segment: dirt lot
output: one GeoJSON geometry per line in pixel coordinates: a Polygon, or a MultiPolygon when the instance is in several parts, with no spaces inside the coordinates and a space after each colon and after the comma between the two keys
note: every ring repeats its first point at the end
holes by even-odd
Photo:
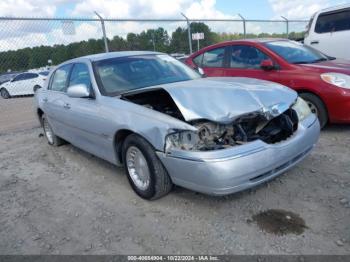
{"type": "Polygon", "coordinates": [[[0,96],[0,134],[5,132],[14,131],[19,129],[21,130],[36,127],[38,126],[38,122],[35,115],[34,110],[33,102],[34,98],[31,96],[27,97],[19,97],[8,99],[2,99],[0,96]]]}
{"type": "MultiPolygon", "coordinates": [[[[196,254],[201,253],[226,254],[350,254],[350,126],[330,126],[323,131],[318,146],[306,160],[292,170],[269,183],[252,190],[224,197],[212,197],[199,194],[177,187],[167,197],[151,202],[145,201],[136,196],[130,188],[122,168],[117,168],[70,145],[55,148],[48,145],[39,128],[13,132],[5,131],[3,124],[7,122],[1,117],[0,154],[0,254],[155,254],[196,254]]],[[[29,125],[37,125],[33,118],[29,125]]]]}

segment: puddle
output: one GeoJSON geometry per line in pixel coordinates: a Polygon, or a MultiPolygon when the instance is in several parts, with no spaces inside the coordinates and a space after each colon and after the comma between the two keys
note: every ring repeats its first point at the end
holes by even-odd
{"type": "Polygon", "coordinates": [[[293,234],[298,234],[296,235],[302,234],[307,227],[304,220],[297,214],[288,211],[277,209],[271,209],[259,213],[254,215],[252,218],[262,230],[266,231],[266,232],[278,235],[293,234]]]}

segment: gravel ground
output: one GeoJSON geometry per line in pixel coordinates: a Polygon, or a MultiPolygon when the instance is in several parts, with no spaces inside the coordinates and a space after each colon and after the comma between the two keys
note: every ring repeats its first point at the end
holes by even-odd
{"type": "Polygon", "coordinates": [[[181,254],[197,254],[201,253],[222,254],[350,254],[350,135],[350,126],[331,126],[322,132],[320,142],[310,156],[292,170],[269,183],[247,191],[225,197],[212,197],[196,193],[177,187],[166,197],[150,202],[141,199],[133,193],[121,168],[117,168],[68,144],[57,148],[48,145],[39,128],[19,132],[3,133],[0,137],[0,254],[181,254]],[[270,228],[282,221],[274,221],[273,217],[267,217],[263,211],[273,212],[274,208],[290,222],[296,217],[303,227],[296,230],[288,230],[288,221],[276,232],[270,228]],[[271,219],[274,223],[256,220],[260,217],[271,219]]]}
{"type": "Polygon", "coordinates": [[[20,130],[36,127],[38,127],[38,121],[34,112],[35,111],[33,103],[34,99],[31,95],[26,97],[17,97],[9,99],[4,99],[0,97],[0,134],[11,131],[20,130]]]}

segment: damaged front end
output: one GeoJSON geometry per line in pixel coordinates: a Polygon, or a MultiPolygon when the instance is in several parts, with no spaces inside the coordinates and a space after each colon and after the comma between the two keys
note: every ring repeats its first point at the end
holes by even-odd
{"type": "Polygon", "coordinates": [[[288,139],[298,129],[298,117],[297,112],[292,108],[290,108],[279,115],[269,120],[267,119],[265,114],[261,113],[255,113],[244,115],[238,118],[233,122],[229,124],[221,124],[203,120],[190,123],[199,130],[196,132],[183,130],[170,134],[166,137],[165,150],[167,152],[173,148],[184,150],[199,151],[219,150],[248,143],[259,139],[269,144],[276,143],[288,139]]]}
{"type": "Polygon", "coordinates": [[[239,115],[228,121],[221,122],[205,119],[199,119],[187,120],[168,92],[163,89],[153,89],[146,92],[125,94],[122,99],[141,105],[145,107],[165,114],[185,122],[196,128],[196,131],[184,130],[173,130],[166,136],[164,150],[167,154],[172,149],[191,151],[207,151],[218,150],[241,145],[257,140],[270,144],[277,143],[287,139],[298,129],[298,123],[311,113],[306,103],[301,98],[297,98],[292,105],[285,103],[276,104],[269,107],[262,107],[256,111],[239,115]]]}

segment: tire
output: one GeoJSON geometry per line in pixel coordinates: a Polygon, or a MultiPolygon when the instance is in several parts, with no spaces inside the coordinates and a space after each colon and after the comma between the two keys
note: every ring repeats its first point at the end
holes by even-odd
{"type": "Polygon", "coordinates": [[[33,88],[33,92],[36,93],[37,90],[41,88],[41,86],[37,85],[36,84],[33,88]]]}
{"type": "Polygon", "coordinates": [[[149,200],[157,199],[167,194],[171,191],[173,184],[166,170],[158,158],[153,147],[143,138],[135,134],[130,134],[125,140],[123,144],[122,150],[123,162],[129,182],[134,191],[142,198],[149,200]],[[146,174],[144,177],[146,182],[142,186],[138,185],[136,177],[140,178],[145,172],[146,174]],[[137,170],[137,165],[143,167],[141,163],[145,164],[142,169],[141,175],[137,176],[137,170]],[[132,172],[134,168],[136,172],[132,172]],[[143,159],[142,161],[137,161],[143,159]]]}
{"type": "Polygon", "coordinates": [[[55,146],[59,146],[63,144],[64,142],[61,138],[55,135],[44,113],[41,118],[41,121],[44,132],[44,134],[47,140],[49,145],[55,146]]]}
{"type": "Polygon", "coordinates": [[[3,88],[0,90],[1,97],[5,99],[7,99],[11,98],[11,97],[7,89],[3,88]]]}
{"type": "Polygon", "coordinates": [[[326,107],[321,99],[317,96],[313,94],[309,93],[301,93],[300,96],[301,97],[307,102],[312,112],[316,114],[319,120],[321,129],[327,124],[328,120],[328,113],[326,107]]]}

